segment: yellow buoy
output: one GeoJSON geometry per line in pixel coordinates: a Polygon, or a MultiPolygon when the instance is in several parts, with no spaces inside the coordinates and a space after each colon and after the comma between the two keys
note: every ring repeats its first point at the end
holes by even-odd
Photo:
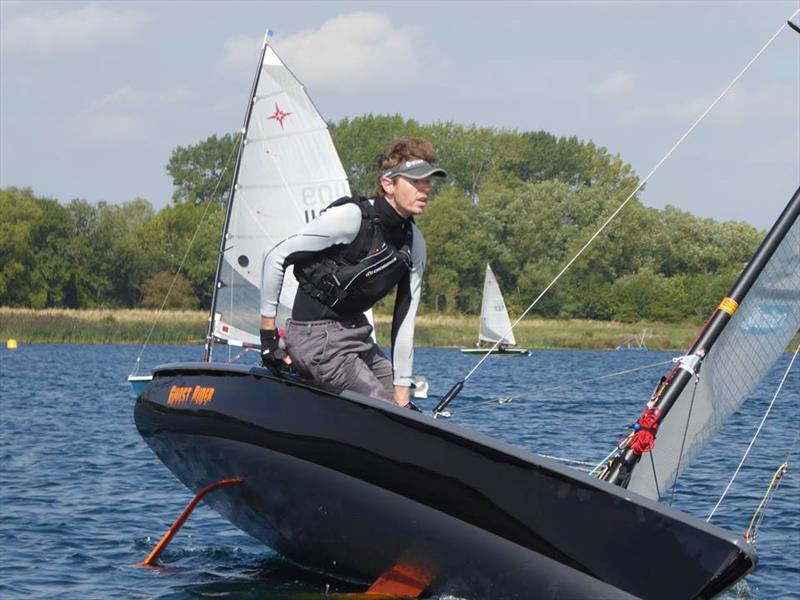
{"type": "Polygon", "coordinates": [[[18,349],[17,348],[17,341],[14,339],[8,339],[6,345],[7,349],[12,350],[18,349]]]}

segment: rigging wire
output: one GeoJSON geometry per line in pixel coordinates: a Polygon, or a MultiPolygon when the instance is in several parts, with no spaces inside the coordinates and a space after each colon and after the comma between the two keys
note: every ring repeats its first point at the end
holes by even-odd
{"type": "MultiPolygon", "coordinates": [[[[635,372],[671,364],[674,360],[667,360],[620,371],[578,381],[547,388],[529,390],[520,394],[528,394],[521,400],[528,400],[546,393],[563,389],[569,389],[584,384],[625,375],[635,372]]],[[[617,450],[616,446],[610,454],[597,465],[593,462],[579,460],[538,453],[538,455],[561,462],[585,472],[592,474],[605,464],[617,450]]],[[[490,404],[509,404],[514,397],[507,397],[493,400],[478,402],[467,406],[459,410],[459,415],[490,404]]]]}
{"type": "MultiPolygon", "coordinates": [[[[563,389],[569,389],[584,384],[626,375],[635,372],[671,364],[674,360],[667,360],[606,374],[596,377],[542,389],[529,390],[520,394],[528,394],[521,400],[528,400],[546,393],[563,389]]],[[[538,455],[561,462],[585,472],[591,475],[606,463],[617,450],[616,446],[609,455],[598,464],[591,462],[538,453],[538,455]]],[[[515,397],[508,397],[493,400],[478,402],[467,406],[459,410],[459,415],[490,404],[507,404],[515,397]]]]}
{"type": "MultiPolygon", "coordinates": [[[[699,384],[699,376],[697,372],[695,374],[694,385],[690,402],[679,453],[675,473],[676,480],[680,473],[681,463],[685,448],[685,443],[687,438],[691,417],[699,384]]],[[[669,506],[673,505],[675,499],[677,486],[676,483],[673,483],[669,506]]],[[[658,486],[658,480],[656,476],[655,481],[658,486]]]]}
{"type": "Polygon", "coordinates": [[[650,459],[651,468],[653,476],[654,483],[656,488],[656,497],[659,498],[661,497],[661,492],[660,487],[658,482],[657,471],[655,464],[654,456],[654,452],[648,452],[650,459]]]}
{"type": "Polygon", "coordinates": [[[522,400],[529,400],[533,398],[547,393],[564,389],[571,389],[580,385],[621,376],[640,371],[671,364],[673,360],[667,360],[629,369],[606,374],[597,377],[580,380],[547,388],[538,389],[534,388],[512,396],[483,401],[468,405],[458,411],[460,414],[474,410],[488,404],[503,404],[510,403],[513,399],[518,398],[522,400]]]}
{"type": "Polygon", "coordinates": [[[798,344],[778,386],[773,397],[768,406],[763,417],[732,476],[722,494],[710,513],[706,520],[710,522],[732,486],[750,452],[766,421],[780,393],[797,357],[800,350],[800,344],[798,344]]]}
{"type": "Polygon", "coordinates": [[[593,462],[584,461],[545,454],[537,453],[537,455],[546,458],[567,464],[577,469],[588,473],[590,469],[594,464],[593,462]]]}
{"type": "Polygon", "coordinates": [[[138,371],[142,356],[148,344],[154,330],[165,307],[170,294],[177,280],[178,276],[181,272],[192,248],[194,242],[199,232],[200,228],[205,221],[208,211],[213,202],[223,178],[230,165],[232,159],[238,150],[241,143],[241,133],[238,143],[232,145],[232,150],[218,178],[215,186],[212,192],[205,201],[205,207],[197,226],[188,244],[185,252],[174,275],[169,287],[142,346],[136,358],[134,367],[130,375],[135,375],[138,371]]]}
{"type": "MultiPolygon", "coordinates": [[[[752,65],[774,41],[787,25],[785,21],[771,38],[767,41],[755,55],[717,97],[642,180],[637,186],[553,279],[516,320],[500,339],[506,338],[516,326],[532,309],[594,241],[662,165],[674,152],[749,69],[752,65]]],[[[501,342],[498,340],[469,372],[460,383],[461,387],[486,360],[501,342]]],[[[789,19],[793,18],[800,12],[799,8],[789,19]]],[[[436,408],[443,410],[444,406],[436,408]]]]}

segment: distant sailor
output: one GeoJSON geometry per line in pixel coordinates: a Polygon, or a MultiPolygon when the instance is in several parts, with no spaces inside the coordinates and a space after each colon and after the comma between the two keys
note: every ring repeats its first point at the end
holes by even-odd
{"type": "Polygon", "coordinates": [[[416,409],[409,399],[412,380],[414,326],[426,257],[425,240],[412,219],[423,213],[428,203],[432,176],[445,177],[447,172],[435,166],[438,158],[432,144],[420,138],[403,138],[393,141],[379,159],[379,181],[376,198],[343,197],[334,202],[316,219],[266,252],[262,265],[261,314],[261,352],[263,365],[275,371],[283,362],[293,363],[302,376],[416,409]],[[391,333],[392,361],[388,360],[371,337],[372,329],[364,313],[396,288],[396,293],[391,333]],[[292,264],[299,287],[286,328],[286,353],[280,348],[275,319],[285,269],[292,264]]]}

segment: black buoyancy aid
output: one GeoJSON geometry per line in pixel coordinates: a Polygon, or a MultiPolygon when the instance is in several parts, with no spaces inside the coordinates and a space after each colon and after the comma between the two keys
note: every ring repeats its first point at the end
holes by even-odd
{"type": "Polygon", "coordinates": [[[343,197],[330,204],[326,209],[350,203],[358,204],[362,214],[360,229],[353,241],[345,246],[336,246],[319,255],[297,262],[294,267],[295,276],[304,292],[340,314],[355,314],[364,312],[389,293],[412,267],[411,252],[413,232],[410,220],[405,223],[405,241],[399,249],[386,242],[380,220],[371,202],[367,198],[353,197],[343,197]]]}

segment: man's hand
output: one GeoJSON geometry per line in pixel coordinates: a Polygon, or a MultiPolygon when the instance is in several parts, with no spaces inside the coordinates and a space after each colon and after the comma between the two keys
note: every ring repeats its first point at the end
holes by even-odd
{"type": "Polygon", "coordinates": [[[261,357],[263,366],[268,368],[275,373],[278,373],[283,363],[290,364],[292,360],[285,351],[279,344],[280,339],[277,330],[273,329],[260,329],[261,349],[261,357]]]}
{"type": "Polygon", "coordinates": [[[401,407],[409,409],[418,412],[422,412],[410,399],[410,387],[394,386],[394,401],[401,407]]]}

